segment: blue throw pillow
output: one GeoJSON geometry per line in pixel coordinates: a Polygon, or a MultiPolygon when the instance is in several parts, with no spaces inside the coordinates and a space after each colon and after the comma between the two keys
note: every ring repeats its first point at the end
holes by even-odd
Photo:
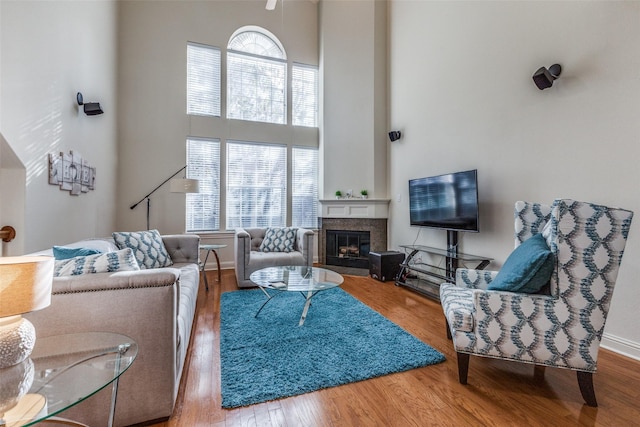
{"type": "Polygon", "coordinates": [[[555,256],[550,250],[542,234],[536,234],[521,244],[509,255],[502,268],[494,279],[488,286],[488,290],[496,290],[527,293],[538,293],[549,281],[555,266],[555,256]]]}
{"type": "Polygon", "coordinates": [[[102,252],[96,249],[84,248],[74,248],[59,246],[52,246],[53,253],[55,260],[64,260],[73,258],[79,256],[85,256],[99,254],[102,252]]]}
{"type": "Polygon", "coordinates": [[[147,269],[167,267],[174,264],[164,244],[161,236],[158,230],[146,230],[148,231],[128,232],[113,232],[112,236],[119,249],[131,248],[141,269],[147,269]]]}

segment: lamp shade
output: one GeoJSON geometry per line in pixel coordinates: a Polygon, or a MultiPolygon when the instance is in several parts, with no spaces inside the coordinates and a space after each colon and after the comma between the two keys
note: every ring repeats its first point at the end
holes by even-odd
{"type": "Polygon", "coordinates": [[[199,193],[199,181],[195,179],[188,179],[184,178],[182,179],[175,179],[171,180],[170,185],[170,191],[176,193],[199,193]]]}
{"type": "Polygon", "coordinates": [[[0,257],[0,317],[13,316],[41,309],[50,305],[54,265],[54,258],[41,256],[20,256],[18,257],[0,257]]]}

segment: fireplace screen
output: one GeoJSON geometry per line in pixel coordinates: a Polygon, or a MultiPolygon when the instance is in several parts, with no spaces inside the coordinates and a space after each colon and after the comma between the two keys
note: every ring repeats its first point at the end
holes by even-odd
{"type": "Polygon", "coordinates": [[[343,231],[327,230],[326,235],[326,264],[332,265],[361,268],[369,268],[368,256],[370,249],[370,233],[367,231],[343,231]]]}

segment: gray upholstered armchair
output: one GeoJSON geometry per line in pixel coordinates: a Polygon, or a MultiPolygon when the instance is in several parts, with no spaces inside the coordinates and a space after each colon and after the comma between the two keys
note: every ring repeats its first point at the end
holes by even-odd
{"type": "Polygon", "coordinates": [[[528,293],[490,290],[492,281],[498,283],[497,272],[457,269],[456,284],[441,284],[440,296],[448,327],[447,332],[452,338],[458,358],[459,382],[465,385],[467,381],[469,354],[528,363],[543,367],[548,366],[575,370],[582,395],[588,406],[597,406],[592,375],[596,370],[598,352],[633,213],[629,211],[570,200],[556,200],[552,206],[519,202],[515,206],[515,243],[517,248],[531,238],[540,239],[539,232],[553,255],[548,292],[528,293]]]}
{"type": "Polygon", "coordinates": [[[295,229],[295,237],[292,242],[293,246],[286,251],[275,249],[267,250],[260,250],[263,241],[268,230],[267,228],[247,228],[236,230],[234,239],[235,245],[235,269],[238,287],[252,287],[256,286],[249,278],[253,272],[266,267],[292,265],[313,266],[313,243],[314,231],[302,228],[295,229]]]}

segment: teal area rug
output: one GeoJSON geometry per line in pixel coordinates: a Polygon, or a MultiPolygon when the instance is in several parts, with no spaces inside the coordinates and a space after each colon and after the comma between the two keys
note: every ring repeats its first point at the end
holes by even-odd
{"type": "Polygon", "coordinates": [[[270,301],[255,319],[255,314],[266,298],[260,290],[245,290],[223,293],[221,297],[221,384],[223,408],[234,408],[295,395],[442,362],[446,359],[442,354],[416,338],[339,288],[321,292],[314,297],[304,325],[299,328],[298,324],[305,298],[299,293],[284,292],[270,301]]]}

